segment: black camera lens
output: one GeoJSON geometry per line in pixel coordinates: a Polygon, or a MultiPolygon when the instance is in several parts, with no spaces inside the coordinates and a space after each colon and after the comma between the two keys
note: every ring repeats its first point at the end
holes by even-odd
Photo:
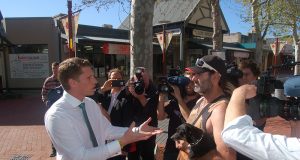
{"type": "Polygon", "coordinates": [[[173,92],[173,91],[172,87],[167,84],[160,84],[158,87],[159,92],[163,93],[167,93],[167,94],[171,92],[173,92]]]}
{"type": "Polygon", "coordinates": [[[138,67],[136,68],[135,69],[135,75],[137,79],[136,83],[135,81],[134,84],[134,89],[137,95],[138,94],[140,95],[143,94],[145,89],[145,85],[143,79],[142,73],[144,72],[144,68],[138,67]]]}
{"type": "Polygon", "coordinates": [[[144,93],[144,85],[143,81],[138,81],[134,83],[134,89],[136,93],[136,94],[140,95],[144,93]]]}
{"type": "Polygon", "coordinates": [[[166,85],[162,85],[160,88],[161,93],[162,92],[164,92],[168,93],[169,91],[169,87],[166,85]]]}

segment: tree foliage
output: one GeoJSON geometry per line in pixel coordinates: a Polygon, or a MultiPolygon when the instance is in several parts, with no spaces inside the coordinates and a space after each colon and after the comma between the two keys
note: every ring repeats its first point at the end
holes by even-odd
{"type": "MultiPolygon", "coordinates": [[[[252,21],[254,29],[256,33],[257,45],[255,46],[259,47],[260,37],[262,41],[267,34],[267,33],[272,34],[276,37],[281,36],[288,35],[292,35],[295,47],[297,52],[295,55],[295,60],[298,61],[300,60],[299,36],[298,35],[300,23],[300,4],[299,0],[235,0],[242,4],[246,9],[247,13],[244,19],[247,23],[248,22],[252,21]]],[[[256,48],[256,58],[259,58],[259,52],[259,48],[256,48]]],[[[295,74],[299,74],[300,69],[295,68],[295,74]]]]}
{"type": "Polygon", "coordinates": [[[108,8],[112,5],[118,3],[123,5],[127,4],[131,4],[130,3],[131,0],[81,0],[81,2],[80,6],[84,6],[91,7],[91,6],[95,7],[98,11],[102,8],[108,8]]]}
{"type": "Polygon", "coordinates": [[[263,41],[267,34],[270,33],[272,27],[277,20],[275,15],[279,15],[282,10],[281,9],[283,8],[277,8],[277,3],[280,1],[276,0],[235,0],[238,2],[242,4],[244,8],[245,12],[241,14],[243,14],[243,18],[245,22],[249,22],[252,23],[252,31],[255,36],[256,44],[255,59],[257,64],[262,67],[261,64],[262,64],[263,48],[263,41]]]}
{"type": "MultiPolygon", "coordinates": [[[[289,0],[283,1],[279,0],[281,1],[275,1],[272,5],[273,10],[271,12],[273,19],[272,29],[271,32],[273,32],[274,36],[280,36],[280,37],[289,35],[293,38],[293,42],[295,47],[295,61],[300,61],[299,35],[298,35],[300,23],[300,2],[297,0],[289,0]]],[[[300,74],[300,68],[296,66],[295,69],[295,74],[300,74]]]]}

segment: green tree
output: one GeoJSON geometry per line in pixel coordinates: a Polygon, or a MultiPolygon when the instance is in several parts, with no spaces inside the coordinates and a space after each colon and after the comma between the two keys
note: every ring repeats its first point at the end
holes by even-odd
{"type": "MultiPolygon", "coordinates": [[[[275,20],[274,25],[274,32],[278,33],[278,31],[282,35],[292,35],[293,39],[293,43],[295,47],[295,61],[298,62],[300,61],[300,43],[298,34],[299,30],[300,16],[300,2],[296,0],[288,0],[286,1],[278,1],[273,5],[278,9],[273,11],[273,15],[275,20]]],[[[296,65],[295,67],[294,74],[299,76],[300,72],[300,65],[296,65]]]]}
{"type": "Polygon", "coordinates": [[[255,56],[255,60],[258,65],[262,67],[263,46],[263,41],[268,32],[268,30],[272,24],[273,22],[273,18],[271,14],[273,9],[274,9],[272,4],[276,2],[278,0],[235,0],[240,3],[244,6],[246,12],[242,13],[243,14],[244,21],[252,23],[253,25],[252,31],[255,36],[256,45],[255,56]]]}

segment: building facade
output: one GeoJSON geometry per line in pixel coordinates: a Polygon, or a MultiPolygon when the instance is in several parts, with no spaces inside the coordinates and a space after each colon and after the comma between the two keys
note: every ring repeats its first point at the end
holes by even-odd
{"type": "Polygon", "coordinates": [[[6,77],[5,88],[14,89],[18,90],[19,89],[39,89],[42,87],[44,79],[51,74],[51,63],[55,61],[59,61],[61,56],[60,49],[60,39],[59,37],[60,33],[58,29],[55,24],[55,21],[50,17],[43,17],[39,18],[6,18],[6,26],[7,30],[6,35],[9,40],[14,46],[11,51],[4,54],[5,68],[6,77]]]}
{"type": "MultiPolygon", "coordinates": [[[[213,33],[210,0],[191,0],[189,1],[168,1],[158,3],[155,7],[153,21],[153,63],[154,79],[163,76],[162,69],[164,64],[167,69],[180,67],[181,69],[187,66],[194,65],[196,59],[208,54],[215,54],[220,56],[230,62],[234,61],[237,55],[242,55],[249,54],[250,51],[234,43],[224,43],[223,51],[219,53],[212,53],[212,41],[211,37],[213,33]],[[161,32],[170,33],[172,38],[166,51],[166,64],[162,63],[162,52],[158,36],[161,32]]],[[[44,79],[51,74],[51,63],[55,61],[60,62],[68,57],[67,39],[62,26],[57,17],[53,18],[51,17],[29,18],[11,18],[7,19],[7,37],[15,46],[11,52],[4,54],[5,74],[6,82],[4,88],[17,89],[41,89],[44,79]]],[[[89,59],[94,66],[95,74],[101,84],[107,79],[106,74],[109,69],[118,67],[123,70],[128,79],[130,63],[129,24],[129,16],[123,22],[118,29],[107,27],[100,27],[84,25],[79,25],[76,37],[76,56],[89,59]]],[[[223,34],[230,32],[222,12],[221,21],[223,34]]]]}

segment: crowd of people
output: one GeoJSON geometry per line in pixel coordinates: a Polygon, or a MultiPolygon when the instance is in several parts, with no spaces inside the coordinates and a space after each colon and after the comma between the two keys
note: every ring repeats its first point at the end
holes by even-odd
{"type": "Polygon", "coordinates": [[[225,62],[217,56],[208,55],[197,59],[194,66],[185,68],[184,74],[175,76],[188,78],[188,83],[166,83],[168,88],[158,88],[150,77],[147,68],[141,67],[136,67],[134,76],[125,81],[123,73],[119,68],[111,69],[108,73],[108,79],[97,88],[98,82],[94,75],[91,64],[88,60],[75,57],[67,59],[59,64],[55,62],[52,66],[53,75],[45,81],[42,93],[42,99],[49,108],[45,115],[45,126],[48,134],[53,144],[53,152],[50,156],[55,156],[59,159],[71,160],[75,159],[90,160],[96,159],[125,160],[155,160],[155,136],[164,132],[158,127],[158,120],[169,118],[168,135],[164,153],[164,160],[211,159],[239,159],[243,160],[250,159],[297,159],[300,155],[300,139],[268,134],[263,132],[266,122],[266,118],[256,117],[252,113],[251,106],[247,106],[246,100],[255,96],[256,92],[255,83],[261,73],[254,62],[241,63],[239,70],[241,74],[233,85],[230,80],[225,62]],[[191,142],[185,138],[174,139],[174,135],[180,133],[182,137],[196,137],[186,129],[182,129],[181,124],[190,124],[197,130],[202,131],[196,133],[203,133],[198,140],[191,142]],[[200,157],[194,157],[202,146],[208,144],[215,147],[200,157]],[[56,93],[55,100],[51,100],[51,96],[47,93],[52,89],[56,93]]]}

